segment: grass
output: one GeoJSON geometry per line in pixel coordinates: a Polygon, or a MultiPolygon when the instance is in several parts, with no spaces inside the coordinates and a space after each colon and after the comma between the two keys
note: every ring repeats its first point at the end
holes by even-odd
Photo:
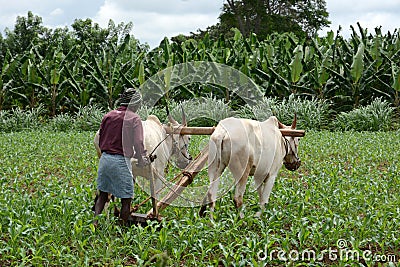
{"type": "MultiPolygon", "coordinates": [[[[99,229],[92,226],[93,215],[90,208],[93,202],[97,169],[97,157],[92,144],[93,132],[68,132],[62,133],[33,131],[25,132],[0,134],[0,266],[247,266],[296,266],[300,265],[317,266],[375,266],[380,265],[396,266],[400,259],[400,238],[398,230],[400,223],[400,142],[398,132],[373,133],[363,132],[308,132],[300,145],[300,154],[303,164],[297,172],[290,172],[282,169],[274,187],[269,203],[261,220],[253,217],[257,209],[258,198],[250,185],[245,195],[245,219],[239,219],[230,194],[217,201],[215,222],[197,216],[198,207],[186,208],[170,206],[161,214],[165,217],[161,229],[155,224],[144,227],[121,228],[111,212],[101,216],[99,229]],[[362,258],[365,252],[386,257],[386,263],[375,261],[370,257],[362,258]],[[301,257],[307,251],[316,253],[314,257],[301,257]]],[[[197,152],[205,137],[193,137],[191,147],[193,155],[197,152]]],[[[135,193],[135,203],[142,201],[146,196],[136,186],[135,193]]],[[[195,184],[207,184],[206,172],[196,178],[195,184]]],[[[139,212],[148,211],[148,205],[139,212]]],[[[175,173],[171,169],[169,177],[175,173]]]]}

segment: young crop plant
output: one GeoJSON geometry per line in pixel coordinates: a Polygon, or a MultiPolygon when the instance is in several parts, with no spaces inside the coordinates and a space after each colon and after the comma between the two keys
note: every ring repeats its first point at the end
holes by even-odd
{"type": "MultiPolygon", "coordinates": [[[[107,211],[99,217],[99,227],[93,227],[93,213],[91,209],[95,195],[98,159],[93,144],[94,131],[72,131],[60,132],[44,131],[26,131],[0,134],[0,199],[0,266],[219,266],[380,266],[396,266],[400,257],[400,239],[398,233],[398,223],[400,219],[400,140],[397,132],[347,132],[309,131],[302,140],[298,151],[303,164],[296,173],[282,169],[277,179],[269,201],[261,218],[255,218],[254,214],[258,207],[258,198],[254,186],[249,182],[244,198],[245,206],[245,217],[240,219],[232,201],[233,192],[229,192],[217,201],[214,221],[198,216],[199,206],[170,206],[162,211],[162,223],[151,222],[146,226],[121,227],[112,212],[112,203],[107,211]],[[387,260],[384,264],[378,258],[387,260]]],[[[189,147],[191,155],[196,155],[208,140],[208,136],[193,136],[189,147]]],[[[208,176],[204,169],[190,186],[208,186],[208,176]]],[[[136,185],[133,205],[141,202],[149,196],[136,185]]],[[[175,176],[177,170],[171,168],[167,175],[169,181],[175,176]]],[[[147,212],[151,207],[148,202],[139,212],[147,212]]]]}

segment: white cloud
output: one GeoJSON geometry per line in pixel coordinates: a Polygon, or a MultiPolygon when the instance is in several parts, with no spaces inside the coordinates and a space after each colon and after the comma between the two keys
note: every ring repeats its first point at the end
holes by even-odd
{"type": "Polygon", "coordinates": [[[398,15],[400,12],[400,0],[351,0],[353,1],[345,0],[327,0],[327,9],[329,13],[329,19],[333,22],[328,29],[324,29],[321,33],[325,33],[330,30],[336,32],[340,24],[342,28],[341,34],[346,37],[351,36],[351,30],[350,25],[352,25],[358,33],[358,29],[357,23],[358,21],[363,29],[367,28],[369,33],[375,33],[375,28],[381,26],[383,35],[388,31],[393,32],[396,28],[400,28],[400,19],[398,15]]]}
{"type": "Polygon", "coordinates": [[[27,16],[28,11],[31,11],[33,14],[41,17],[44,25],[47,27],[56,27],[60,25],[71,25],[75,19],[82,19],[94,17],[104,0],[61,0],[19,0],[15,1],[5,0],[0,0],[0,32],[3,32],[6,27],[12,29],[15,24],[17,16],[27,16]]]}
{"type": "Polygon", "coordinates": [[[7,28],[11,30],[13,29],[13,25],[15,24],[17,14],[1,14],[0,17],[1,25],[0,32],[2,32],[7,28]]]}
{"type": "MultiPolygon", "coordinates": [[[[143,43],[148,42],[152,47],[158,45],[164,36],[171,37],[180,34],[187,34],[217,23],[221,9],[226,0],[102,0],[57,0],[19,0],[15,1],[5,0],[0,0],[0,32],[4,31],[5,27],[12,29],[15,24],[17,16],[26,16],[28,11],[32,11],[36,15],[41,16],[46,27],[70,26],[77,19],[84,19],[89,18],[98,23],[103,27],[107,27],[110,18],[116,23],[125,22],[123,23],[134,22],[133,35],[143,43]]],[[[350,25],[354,25],[357,30],[356,22],[360,22],[362,27],[367,28],[369,32],[373,33],[375,27],[381,25],[384,33],[389,30],[393,32],[395,28],[400,27],[400,0],[326,0],[329,18],[332,22],[331,28],[322,30],[322,34],[331,29],[335,32],[341,24],[342,28],[342,35],[350,36],[350,25]]]]}
{"type": "Polygon", "coordinates": [[[169,0],[148,0],[144,1],[134,0],[105,0],[103,6],[114,6],[127,12],[146,12],[144,13],[152,12],[160,14],[171,14],[192,13],[215,13],[215,11],[219,11],[223,4],[224,0],[169,0]]]}
{"type": "Polygon", "coordinates": [[[400,1],[398,0],[352,0],[353,1],[345,0],[327,0],[327,8],[329,12],[348,13],[354,13],[358,14],[359,13],[372,12],[393,11],[399,8],[400,1]]]}
{"type": "Polygon", "coordinates": [[[59,8],[54,9],[52,12],[50,12],[51,17],[52,16],[56,16],[61,15],[65,12],[61,9],[59,8]]]}
{"type": "Polygon", "coordinates": [[[204,0],[200,1],[190,0],[185,1],[179,0],[171,0],[167,2],[158,0],[139,1],[141,3],[133,3],[133,1],[117,0],[106,0],[93,20],[99,23],[102,27],[106,27],[111,18],[115,23],[126,22],[124,23],[133,22],[133,35],[143,43],[145,42],[149,43],[151,47],[157,46],[164,37],[172,37],[181,34],[186,34],[197,31],[198,28],[203,29],[216,23],[222,6],[222,1],[217,5],[215,0],[204,0]]]}

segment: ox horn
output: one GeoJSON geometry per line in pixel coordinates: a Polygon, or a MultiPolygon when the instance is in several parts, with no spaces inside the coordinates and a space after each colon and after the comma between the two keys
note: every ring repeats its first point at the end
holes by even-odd
{"type": "Polygon", "coordinates": [[[292,121],[291,129],[296,129],[297,119],[297,113],[295,113],[294,116],[293,123],[292,121]]]}
{"type": "Polygon", "coordinates": [[[169,122],[175,125],[179,123],[170,115],[172,114],[168,114],[168,118],[169,122]]]}
{"type": "Polygon", "coordinates": [[[168,119],[171,124],[175,124],[175,125],[179,123],[174,119],[170,113],[168,106],[167,104],[166,106],[166,110],[168,119]]]}
{"type": "Polygon", "coordinates": [[[182,125],[187,126],[186,114],[185,113],[182,105],[181,104],[182,118],[182,125]]]}

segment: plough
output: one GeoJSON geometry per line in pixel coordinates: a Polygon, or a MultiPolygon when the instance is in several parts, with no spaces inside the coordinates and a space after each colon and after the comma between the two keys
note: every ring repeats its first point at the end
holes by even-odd
{"type": "MultiPolygon", "coordinates": [[[[195,176],[202,170],[208,159],[208,144],[202,150],[187,167],[174,178],[174,180],[178,180],[172,188],[170,192],[157,202],[155,197],[156,193],[154,189],[154,175],[150,180],[150,190],[151,196],[133,208],[131,214],[131,222],[135,224],[147,225],[147,221],[152,220],[162,221],[158,213],[163,210],[171,204],[175,199],[179,197],[185,188],[192,183],[195,176]],[[145,214],[135,213],[140,206],[152,199],[152,209],[145,214]]],[[[214,131],[216,127],[178,127],[176,128],[165,126],[166,132],[170,134],[174,133],[178,133],[182,135],[211,135],[214,131]]],[[[302,137],[306,134],[304,130],[288,129],[280,129],[283,136],[302,137]]]]}

